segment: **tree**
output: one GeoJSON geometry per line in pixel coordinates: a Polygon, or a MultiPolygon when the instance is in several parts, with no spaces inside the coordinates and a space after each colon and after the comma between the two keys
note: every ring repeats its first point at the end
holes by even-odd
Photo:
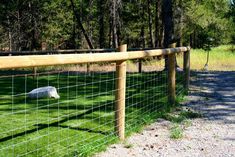
{"type": "Polygon", "coordinates": [[[155,47],[163,47],[162,43],[163,35],[163,31],[162,16],[162,0],[156,0],[155,9],[155,47]]]}
{"type": "Polygon", "coordinates": [[[174,29],[173,20],[173,9],[172,11],[173,7],[172,0],[163,0],[162,10],[163,12],[163,17],[164,33],[164,47],[166,48],[170,44],[173,37],[174,30],[173,27],[174,29]]]}
{"type": "Polygon", "coordinates": [[[121,21],[120,17],[121,5],[121,0],[110,0],[110,9],[109,7],[110,15],[110,39],[112,36],[112,47],[117,48],[119,44],[120,36],[121,35],[117,32],[119,31],[120,33],[121,21]]]}
{"type": "MultiPolygon", "coordinates": [[[[186,0],[182,0],[182,5],[183,13],[183,31],[182,31],[185,36],[191,36],[191,42],[193,47],[202,47],[204,42],[206,38],[211,37],[215,39],[217,45],[219,44],[226,43],[227,37],[229,32],[227,26],[228,26],[230,22],[229,18],[225,17],[229,9],[229,4],[228,6],[227,0],[203,0],[199,1],[193,0],[188,1],[186,0]]],[[[183,39],[187,42],[190,40],[186,37],[183,39]]]]}
{"type": "Polygon", "coordinates": [[[180,37],[179,45],[191,43],[193,47],[202,47],[205,39],[210,36],[215,39],[216,45],[229,43],[234,37],[234,6],[234,1],[230,0],[230,6],[227,0],[131,0],[98,0],[76,1],[72,0],[74,7],[71,7],[71,0],[67,1],[63,0],[55,0],[51,1],[47,0],[0,0],[0,47],[7,47],[11,50],[29,50],[40,49],[42,43],[47,43],[49,49],[64,49],[79,48],[96,47],[104,48],[105,47],[117,47],[121,42],[125,42],[131,47],[146,47],[147,44],[150,47],[167,47],[171,39],[175,36],[180,37]]]}
{"type": "Polygon", "coordinates": [[[32,50],[37,48],[40,47],[39,41],[40,42],[41,23],[41,19],[42,3],[37,0],[27,1],[29,0],[20,0],[14,1],[8,0],[10,1],[2,1],[0,2],[0,6],[2,6],[1,13],[1,19],[0,23],[1,23],[5,30],[8,30],[9,44],[10,49],[15,50],[32,50]]]}
{"type": "Polygon", "coordinates": [[[183,0],[177,0],[179,1],[175,1],[174,6],[175,4],[174,9],[174,15],[173,13],[174,19],[174,31],[179,40],[178,41],[178,46],[183,46],[183,32],[184,24],[183,26],[184,21],[183,23],[184,18],[183,5],[183,0]]]}
{"type": "Polygon", "coordinates": [[[152,1],[151,0],[147,0],[147,7],[148,17],[148,21],[149,35],[149,47],[156,47],[154,46],[153,31],[152,26],[153,22],[152,17],[152,12],[151,5],[152,1]]]}
{"type": "Polygon", "coordinates": [[[103,14],[104,8],[104,0],[97,0],[98,15],[99,23],[99,46],[100,48],[104,48],[105,46],[105,36],[104,27],[105,29],[104,24],[105,26],[104,19],[104,12],[103,14]]]}

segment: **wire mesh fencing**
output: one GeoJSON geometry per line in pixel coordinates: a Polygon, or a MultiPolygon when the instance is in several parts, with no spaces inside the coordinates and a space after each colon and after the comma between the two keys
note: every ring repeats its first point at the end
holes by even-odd
{"type": "MultiPolygon", "coordinates": [[[[87,151],[90,152],[89,148],[95,149],[99,148],[99,144],[106,143],[115,138],[113,130],[114,109],[113,109],[115,86],[115,72],[101,72],[93,71],[88,73],[77,71],[63,70],[59,71],[42,72],[37,74],[36,78],[28,74],[13,75],[1,77],[1,116],[2,121],[1,124],[1,155],[6,156],[60,156],[66,155],[70,156],[75,154],[82,155],[87,151]],[[48,98],[38,99],[32,99],[28,97],[28,93],[32,90],[41,87],[47,87],[50,86],[56,87],[57,91],[61,99],[52,99],[48,98]],[[74,151],[79,149],[79,152],[74,151]]],[[[80,67],[81,71],[86,65],[80,67]]],[[[111,69],[113,65],[108,65],[111,69]]]]}
{"type": "Polygon", "coordinates": [[[185,54],[181,53],[178,53],[176,56],[176,95],[179,99],[183,97],[185,93],[185,88],[184,84],[185,80],[184,65],[184,57],[183,55],[185,54]]]}
{"type": "MultiPolygon", "coordinates": [[[[68,66],[56,66],[44,68],[38,68],[38,72],[35,76],[30,69],[8,70],[1,71],[0,80],[0,115],[1,119],[0,128],[0,156],[88,156],[105,149],[106,146],[118,140],[114,126],[116,122],[115,116],[118,111],[114,105],[120,100],[115,99],[116,93],[121,90],[116,88],[118,78],[116,74],[116,64],[108,62],[94,64],[83,64],[68,66]],[[47,98],[29,98],[29,92],[40,87],[55,87],[60,97],[59,99],[47,98]],[[89,66],[89,72],[86,71],[89,66]]],[[[140,72],[139,67],[138,60],[128,60],[127,63],[125,107],[125,124],[126,136],[139,130],[145,125],[155,120],[158,115],[168,107],[167,101],[168,91],[168,76],[163,59],[150,57],[142,60],[142,68],[140,72]]],[[[183,71],[176,72],[177,96],[183,92],[183,71]]],[[[183,59],[181,55],[177,60],[183,59]]]]}

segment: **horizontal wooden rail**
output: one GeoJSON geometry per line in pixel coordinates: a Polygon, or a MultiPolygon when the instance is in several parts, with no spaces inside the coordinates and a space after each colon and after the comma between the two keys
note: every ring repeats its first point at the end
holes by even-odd
{"type": "Polygon", "coordinates": [[[179,48],[158,49],[151,50],[135,51],[131,51],[124,53],[97,53],[91,54],[93,53],[87,54],[71,54],[49,55],[40,55],[18,56],[4,56],[0,57],[0,69],[19,68],[35,67],[42,66],[64,65],[71,64],[91,63],[104,62],[110,62],[126,60],[133,59],[147,58],[149,57],[167,55],[174,53],[185,52],[186,52],[190,49],[187,47],[177,47],[179,48]]]}
{"type": "Polygon", "coordinates": [[[12,51],[8,52],[0,51],[0,56],[17,55],[38,55],[55,54],[73,54],[80,53],[97,52],[112,52],[116,50],[114,49],[73,49],[69,50],[52,50],[36,51],[12,51]]]}
{"type": "MultiPolygon", "coordinates": [[[[98,52],[96,53],[109,52],[115,52],[116,50],[117,49],[112,49],[112,48],[110,49],[78,49],[62,50],[51,50],[35,51],[0,51],[0,56],[6,56],[13,55],[11,56],[26,55],[39,55],[56,54],[72,54],[89,53],[94,53],[98,52]]],[[[150,48],[129,48],[128,51],[133,51],[146,50],[150,50],[150,48]]]]}

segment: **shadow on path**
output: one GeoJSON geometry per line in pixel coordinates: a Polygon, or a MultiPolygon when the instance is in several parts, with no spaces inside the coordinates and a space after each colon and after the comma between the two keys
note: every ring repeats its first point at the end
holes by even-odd
{"type": "Polygon", "coordinates": [[[191,100],[187,105],[193,108],[193,109],[201,111],[209,120],[214,120],[221,121],[225,123],[228,123],[235,124],[235,71],[230,71],[232,72],[192,72],[191,91],[189,95],[189,99],[191,100]]]}

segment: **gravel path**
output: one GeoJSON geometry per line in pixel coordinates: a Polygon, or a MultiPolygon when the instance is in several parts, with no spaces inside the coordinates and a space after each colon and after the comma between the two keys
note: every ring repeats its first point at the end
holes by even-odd
{"type": "Polygon", "coordinates": [[[95,156],[100,157],[159,157],[157,156],[166,157],[192,157],[190,156],[197,157],[235,157],[235,72],[215,72],[213,73],[198,73],[198,77],[192,81],[192,91],[189,96],[189,101],[184,105],[200,112],[203,114],[203,118],[193,119],[190,126],[186,127],[183,132],[183,138],[176,140],[170,138],[170,128],[172,124],[168,120],[159,119],[153,124],[145,128],[143,132],[136,134],[129,138],[122,144],[116,144],[109,147],[106,151],[95,156]]]}

